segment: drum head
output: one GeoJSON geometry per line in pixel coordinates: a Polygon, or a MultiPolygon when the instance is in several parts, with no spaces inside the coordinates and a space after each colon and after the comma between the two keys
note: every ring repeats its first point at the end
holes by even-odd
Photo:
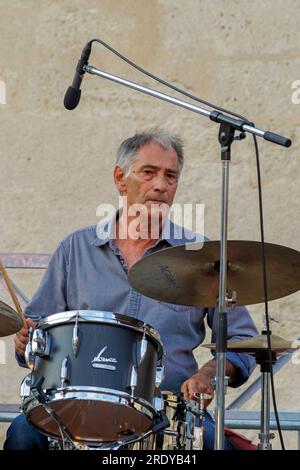
{"type": "MultiPolygon", "coordinates": [[[[111,442],[121,440],[126,437],[132,435],[140,435],[150,430],[152,421],[149,417],[128,405],[111,403],[102,401],[77,399],[75,400],[59,400],[50,402],[49,405],[55,412],[68,431],[73,437],[75,441],[87,443],[104,442],[111,442]]],[[[44,409],[41,405],[36,405],[27,414],[28,421],[36,427],[41,432],[51,437],[61,439],[60,431],[54,421],[44,409]]]]}

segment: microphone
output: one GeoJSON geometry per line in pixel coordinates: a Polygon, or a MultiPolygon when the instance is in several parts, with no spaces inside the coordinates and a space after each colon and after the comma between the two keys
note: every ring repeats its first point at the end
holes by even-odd
{"type": "Polygon", "coordinates": [[[69,110],[72,110],[76,108],[80,100],[81,95],[81,91],[80,86],[85,72],[83,68],[88,62],[91,51],[92,41],[89,41],[86,45],[83,50],[80,58],[77,65],[75,75],[71,86],[67,90],[64,99],[64,107],[69,110]]]}

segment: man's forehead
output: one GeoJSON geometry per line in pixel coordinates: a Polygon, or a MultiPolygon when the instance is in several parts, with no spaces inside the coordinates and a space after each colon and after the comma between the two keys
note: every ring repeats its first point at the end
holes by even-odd
{"type": "Polygon", "coordinates": [[[155,166],[163,167],[167,166],[168,167],[172,166],[175,170],[179,166],[177,152],[171,147],[165,150],[161,145],[154,143],[146,144],[140,147],[135,156],[133,163],[138,166],[147,164],[155,166]]]}

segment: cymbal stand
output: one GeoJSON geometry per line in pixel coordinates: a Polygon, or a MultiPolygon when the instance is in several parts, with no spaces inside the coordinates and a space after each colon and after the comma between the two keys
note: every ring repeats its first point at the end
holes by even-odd
{"type": "Polygon", "coordinates": [[[272,445],[270,441],[274,438],[274,433],[270,433],[270,386],[271,364],[276,362],[277,358],[276,352],[272,352],[272,361],[270,362],[268,351],[264,353],[256,355],[256,362],[260,365],[261,373],[261,426],[259,435],[259,439],[258,450],[272,450],[272,445]]]}

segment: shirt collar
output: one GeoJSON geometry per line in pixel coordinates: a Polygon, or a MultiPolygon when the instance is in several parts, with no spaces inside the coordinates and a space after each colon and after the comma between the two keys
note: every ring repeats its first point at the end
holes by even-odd
{"type": "MultiPolygon", "coordinates": [[[[165,240],[170,246],[174,246],[187,243],[198,243],[202,244],[206,239],[204,236],[194,232],[182,226],[176,224],[167,218],[163,226],[160,238],[156,244],[157,244],[165,240]]],[[[115,226],[116,222],[120,216],[122,209],[120,209],[109,219],[103,220],[96,225],[96,237],[94,241],[93,239],[92,245],[100,247],[104,245],[114,238],[113,233],[115,226]]]]}

